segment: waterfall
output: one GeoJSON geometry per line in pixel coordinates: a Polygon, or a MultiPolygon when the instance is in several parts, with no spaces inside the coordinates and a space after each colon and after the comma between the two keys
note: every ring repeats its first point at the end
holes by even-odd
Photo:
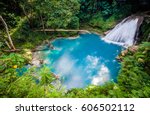
{"type": "Polygon", "coordinates": [[[138,35],[139,28],[142,23],[143,19],[143,17],[137,16],[131,16],[125,19],[117,25],[116,25],[114,29],[113,29],[103,38],[105,41],[114,43],[122,45],[126,47],[128,47],[134,45],[136,42],[138,35]]]}

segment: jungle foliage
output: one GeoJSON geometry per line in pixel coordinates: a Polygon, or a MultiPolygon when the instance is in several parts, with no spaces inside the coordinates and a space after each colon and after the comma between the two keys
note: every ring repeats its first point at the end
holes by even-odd
{"type": "Polygon", "coordinates": [[[22,68],[26,61],[25,60],[21,55],[17,54],[3,55],[0,59],[4,63],[0,64],[3,65],[0,67],[2,72],[0,74],[0,97],[55,97],[84,98],[86,97],[91,98],[96,98],[94,97],[101,98],[106,98],[114,97],[112,98],[125,97],[150,97],[150,47],[150,43],[148,42],[144,42],[146,43],[141,44],[136,52],[133,52],[129,50],[127,54],[123,58],[122,63],[122,67],[120,71],[120,73],[118,77],[118,83],[109,82],[102,86],[97,86],[91,85],[83,89],[72,89],[68,91],[67,91],[60,85],[56,87],[55,88],[53,84],[52,86],[52,82],[56,82],[57,80],[52,74],[48,68],[44,67],[37,71],[36,68],[31,68],[26,72],[24,73],[22,77],[18,76],[16,70],[16,68],[22,68]]]}
{"type": "Polygon", "coordinates": [[[31,68],[27,71],[23,70],[25,65],[27,64],[26,58],[22,56],[22,55],[14,53],[12,53],[8,55],[6,54],[1,56],[0,59],[0,97],[10,97],[8,98],[15,97],[35,97],[33,98],[40,97],[58,97],[62,95],[63,93],[63,88],[61,88],[61,90],[55,87],[51,84],[56,79],[47,67],[43,67],[40,69],[38,69],[34,67],[31,68]],[[21,73],[22,75],[20,76],[19,74],[21,73]]]}
{"type": "MultiPolygon", "coordinates": [[[[62,28],[65,29],[77,29],[82,28],[86,29],[93,28],[99,32],[104,32],[110,29],[119,21],[123,18],[134,13],[146,10],[148,10],[150,5],[149,0],[137,0],[136,2],[133,0],[2,0],[0,3],[0,14],[3,18],[7,24],[9,31],[11,37],[13,42],[17,48],[22,49],[33,49],[43,41],[47,39],[53,39],[57,37],[76,35],[78,33],[56,32],[47,33],[45,32],[36,32],[37,29],[43,30],[47,28],[54,29],[62,28]],[[142,4],[144,1],[145,5],[142,4]],[[85,24],[87,26],[82,26],[85,24]]],[[[15,53],[6,53],[1,49],[8,49],[6,46],[7,34],[4,25],[0,22],[0,97],[29,97],[33,98],[44,97],[66,97],[70,98],[81,97],[79,98],[86,97],[92,98],[97,97],[150,97],[150,52],[149,33],[150,31],[149,26],[150,22],[148,17],[145,21],[142,27],[141,39],[138,44],[142,43],[136,52],[129,51],[123,58],[122,56],[121,69],[118,78],[118,82],[116,83],[109,82],[102,86],[95,86],[91,85],[83,89],[73,89],[66,91],[64,87],[62,87],[60,83],[57,87],[52,84],[58,81],[48,68],[45,67],[39,68],[32,67],[25,72],[20,72],[24,67],[28,65],[29,61],[23,54],[23,52],[15,53]],[[16,70],[18,70],[22,75],[20,76],[16,70]],[[142,41],[147,41],[143,44],[142,41]]]]}

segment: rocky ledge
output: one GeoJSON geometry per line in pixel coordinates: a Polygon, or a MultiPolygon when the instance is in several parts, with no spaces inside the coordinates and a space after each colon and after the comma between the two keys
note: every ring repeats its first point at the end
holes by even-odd
{"type": "Polygon", "coordinates": [[[134,45],[135,46],[132,46],[127,49],[123,51],[122,51],[120,55],[116,57],[117,60],[122,61],[123,60],[123,56],[124,58],[128,53],[129,52],[134,53],[138,50],[138,46],[134,45]]]}

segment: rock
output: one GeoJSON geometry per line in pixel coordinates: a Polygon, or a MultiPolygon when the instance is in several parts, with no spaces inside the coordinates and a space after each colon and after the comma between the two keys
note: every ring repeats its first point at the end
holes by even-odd
{"type": "Polygon", "coordinates": [[[104,32],[104,35],[106,35],[112,30],[107,30],[109,31],[104,32]]]}
{"type": "Polygon", "coordinates": [[[125,57],[124,56],[128,53],[128,50],[125,50],[121,52],[121,56],[125,57]]]}
{"type": "Polygon", "coordinates": [[[117,56],[116,59],[119,60],[120,60],[120,56],[117,56]]]}
{"type": "Polygon", "coordinates": [[[44,63],[44,60],[41,59],[39,60],[41,65],[42,64],[44,63]]]}
{"type": "Polygon", "coordinates": [[[40,67],[41,65],[41,63],[42,65],[44,61],[42,60],[40,56],[40,52],[35,52],[32,54],[32,58],[31,63],[33,66],[40,67]]]}
{"type": "Polygon", "coordinates": [[[31,61],[31,63],[33,66],[40,67],[41,65],[41,64],[40,60],[36,59],[38,60],[35,59],[31,61]]]}
{"type": "Polygon", "coordinates": [[[118,56],[115,58],[119,61],[122,61],[122,56],[118,56]]]}
{"type": "Polygon", "coordinates": [[[131,46],[133,47],[129,47],[129,51],[133,52],[133,53],[137,51],[138,50],[138,46],[131,46]]]}

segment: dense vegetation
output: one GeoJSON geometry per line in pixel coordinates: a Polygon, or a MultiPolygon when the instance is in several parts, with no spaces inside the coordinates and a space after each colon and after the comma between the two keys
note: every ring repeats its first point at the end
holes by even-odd
{"type": "Polygon", "coordinates": [[[150,97],[150,39],[150,25],[150,18],[147,16],[142,26],[140,35],[140,39],[138,45],[135,49],[133,48],[129,48],[124,52],[120,55],[121,65],[121,69],[119,74],[117,83],[109,82],[102,86],[95,86],[91,85],[84,89],[74,89],[67,91],[59,84],[58,86],[54,86],[51,84],[53,81],[58,82],[57,78],[53,75],[49,69],[45,66],[37,70],[36,66],[31,68],[23,75],[18,75],[18,73],[22,73],[21,68],[30,62],[31,58],[30,57],[29,51],[36,47],[34,46],[40,45],[42,41],[46,40],[53,39],[59,36],[69,36],[76,35],[76,32],[47,32],[43,29],[86,29],[103,34],[102,33],[114,27],[114,25],[124,18],[134,13],[140,12],[144,12],[148,9],[150,5],[149,0],[138,0],[135,3],[134,0],[12,0],[2,0],[0,3],[0,14],[1,18],[0,22],[0,97],[150,97]],[[36,30],[42,30],[40,32],[36,30]],[[5,26],[4,21],[6,24],[5,26]]]}

